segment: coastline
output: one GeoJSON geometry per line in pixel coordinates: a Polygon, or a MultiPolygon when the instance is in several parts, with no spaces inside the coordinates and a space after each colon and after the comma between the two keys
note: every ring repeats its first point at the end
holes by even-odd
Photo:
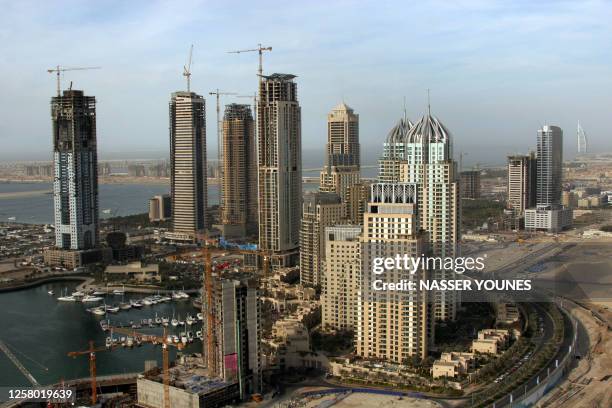
{"type": "MultiPolygon", "coordinates": [[[[133,184],[142,185],[148,184],[161,185],[170,185],[170,177],[138,177],[118,175],[119,176],[98,176],[98,184],[124,184],[129,185],[133,184]]],[[[49,177],[5,176],[0,178],[0,183],[53,183],[53,178],[49,177]]],[[[220,183],[217,178],[208,178],[207,183],[211,185],[216,185],[220,183]]]]}

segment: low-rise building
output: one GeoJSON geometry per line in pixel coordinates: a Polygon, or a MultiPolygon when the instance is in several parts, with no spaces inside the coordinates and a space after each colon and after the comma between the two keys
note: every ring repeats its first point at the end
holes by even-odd
{"type": "Polygon", "coordinates": [[[126,280],[135,280],[139,282],[161,282],[161,276],[159,272],[159,264],[148,264],[138,261],[137,262],[133,262],[123,265],[111,265],[106,267],[105,274],[112,279],[114,278],[118,278],[126,280]]]}
{"type": "Polygon", "coordinates": [[[509,342],[510,338],[508,330],[502,329],[484,329],[479,331],[477,339],[473,340],[472,345],[472,352],[476,352],[488,354],[496,354],[501,350],[506,348],[509,342]]]}

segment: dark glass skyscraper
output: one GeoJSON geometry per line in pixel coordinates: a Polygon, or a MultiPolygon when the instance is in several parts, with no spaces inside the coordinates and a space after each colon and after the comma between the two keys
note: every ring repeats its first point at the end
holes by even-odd
{"type": "Polygon", "coordinates": [[[54,170],[54,217],[57,247],[62,249],[81,250],[95,248],[98,243],[98,192],[97,169],[96,112],[96,102],[94,96],[85,96],[82,90],[65,90],[62,95],[52,98],[51,109],[53,128],[54,170]]]}

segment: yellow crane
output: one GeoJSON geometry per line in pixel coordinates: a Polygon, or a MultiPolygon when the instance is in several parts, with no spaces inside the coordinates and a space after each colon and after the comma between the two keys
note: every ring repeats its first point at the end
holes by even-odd
{"type": "Polygon", "coordinates": [[[113,327],[109,328],[114,332],[131,336],[134,338],[139,338],[142,342],[156,344],[161,344],[162,348],[163,370],[163,393],[164,397],[163,406],[165,408],[170,408],[169,382],[170,378],[169,369],[169,362],[168,347],[171,346],[175,347],[179,350],[183,350],[184,346],[181,342],[177,344],[168,341],[165,327],[162,336],[160,336],[136,332],[135,330],[126,328],[113,327]]]}
{"type": "Polygon", "coordinates": [[[82,355],[89,355],[89,364],[91,383],[91,402],[94,406],[97,402],[97,392],[96,369],[96,352],[107,351],[113,350],[114,346],[110,347],[102,346],[95,347],[93,341],[89,341],[89,348],[85,350],[68,352],[68,356],[75,358],[82,355]]]}
{"type": "Polygon", "coordinates": [[[57,96],[61,96],[61,73],[68,71],[87,70],[101,69],[101,67],[62,67],[58,65],[56,67],[51,69],[47,69],[47,73],[56,73],[56,78],[57,96]]]}

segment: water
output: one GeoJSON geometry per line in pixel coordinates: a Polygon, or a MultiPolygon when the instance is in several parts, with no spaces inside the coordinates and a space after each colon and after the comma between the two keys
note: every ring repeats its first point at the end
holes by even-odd
{"type": "MultiPolygon", "coordinates": [[[[55,282],[20,291],[0,293],[0,338],[7,343],[19,360],[41,384],[55,383],[63,379],[83,378],[89,376],[89,364],[87,355],[74,358],[66,356],[68,352],[88,349],[88,341],[93,339],[95,346],[104,346],[107,334],[100,329],[99,323],[104,317],[95,316],[85,310],[88,306],[78,302],[59,302],[55,299],[66,287],[69,294],[80,282],[55,282]],[[49,290],[55,290],[55,296],[47,295],[49,290]]],[[[143,345],[132,349],[120,348],[110,351],[104,351],[96,353],[97,371],[98,375],[126,373],[143,371],[145,360],[157,360],[159,367],[162,363],[161,346],[143,345]]],[[[180,315],[183,320],[187,313],[194,316],[197,312],[189,300],[153,305],[109,315],[112,321],[120,322],[139,321],[143,318],[153,318],[156,311],[159,316],[172,316],[173,312],[180,315]]],[[[29,382],[5,355],[0,352],[0,384],[7,387],[30,386],[29,382]]],[[[195,340],[183,352],[201,352],[203,346],[199,340],[195,340]]],[[[139,332],[161,334],[161,329],[142,328],[139,332]]],[[[109,295],[109,303],[116,303],[122,300],[120,296],[109,295]]],[[[185,328],[168,326],[169,333],[177,333],[185,328]]],[[[143,298],[142,294],[125,296],[126,300],[143,298]]],[[[198,322],[189,329],[195,333],[202,325],[198,322]]],[[[174,358],[177,349],[170,346],[170,358],[174,358]]]]}
{"type": "MultiPolygon", "coordinates": [[[[37,224],[53,224],[53,196],[49,193],[52,189],[51,183],[0,183],[0,221],[7,221],[9,217],[16,217],[17,222],[37,224]],[[19,197],[2,197],[2,193],[17,193],[34,192],[30,195],[19,197]]],[[[118,216],[122,216],[148,212],[148,201],[153,195],[165,194],[169,193],[169,184],[101,184],[99,188],[100,211],[107,209],[118,216]]],[[[209,185],[209,202],[212,206],[218,199],[218,185],[209,185]]],[[[101,219],[112,215],[100,212],[101,219]]]]}

